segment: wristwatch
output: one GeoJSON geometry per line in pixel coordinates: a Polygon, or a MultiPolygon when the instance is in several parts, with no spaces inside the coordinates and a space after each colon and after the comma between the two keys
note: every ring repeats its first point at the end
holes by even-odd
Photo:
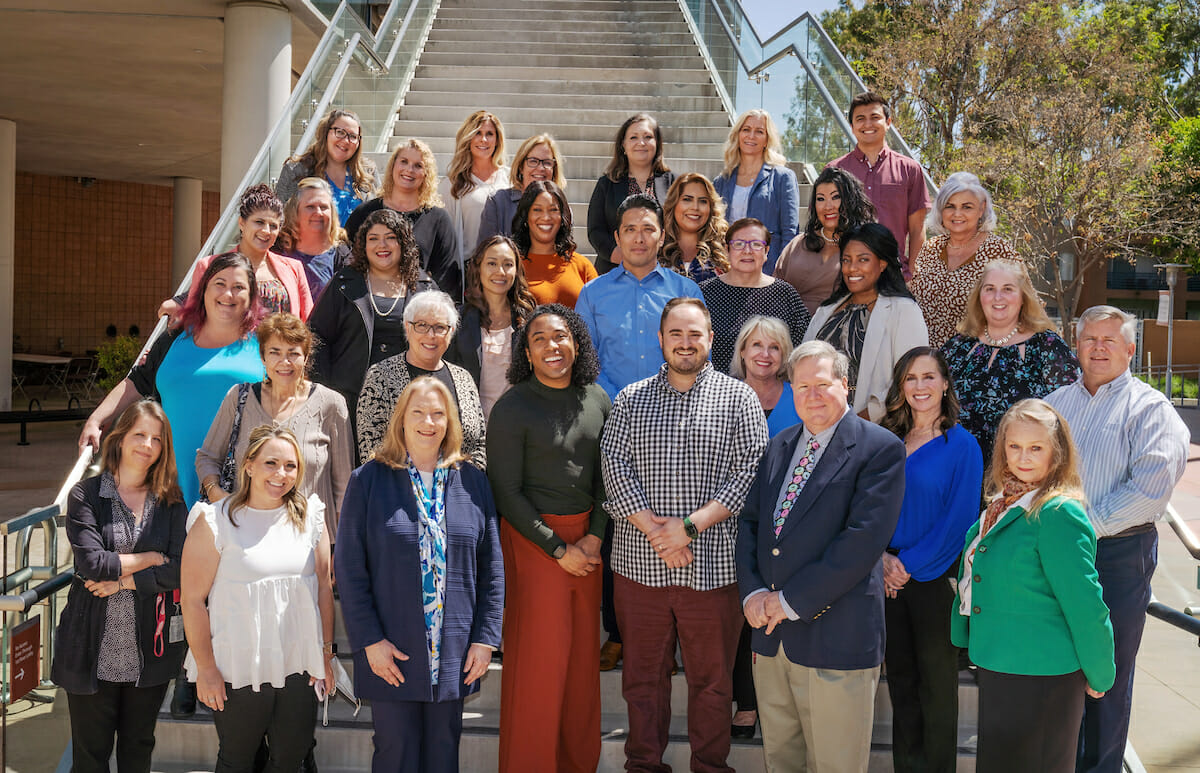
{"type": "Polygon", "coordinates": [[[699,530],[690,519],[690,516],[685,516],[682,521],[685,533],[691,541],[698,538],[699,534],[699,530]]]}
{"type": "Polygon", "coordinates": [[[565,544],[564,544],[557,547],[552,553],[552,557],[557,560],[563,558],[567,552],[567,548],[565,544]]]}

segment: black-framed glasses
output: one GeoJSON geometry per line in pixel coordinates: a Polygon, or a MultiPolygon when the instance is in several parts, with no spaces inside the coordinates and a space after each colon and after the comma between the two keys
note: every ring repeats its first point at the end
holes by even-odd
{"type": "Polygon", "coordinates": [[[526,167],[533,169],[540,167],[550,170],[554,169],[556,165],[555,159],[540,159],[530,156],[524,161],[526,167]]]}
{"type": "Polygon", "coordinates": [[[361,138],[361,134],[356,134],[336,126],[334,127],[330,127],[329,131],[339,140],[345,140],[354,143],[360,142],[361,138]]]}
{"type": "Polygon", "coordinates": [[[730,249],[741,251],[761,252],[765,250],[767,246],[767,242],[763,240],[745,240],[740,239],[729,242],[730,249]]]}
{"type": "Polygon", "coordinates": [[[450,332],[450,326],[443,324],[431,324],[421,321],[414,321],[409,323],[417,334],[424,335],[432,331],[437,336],[443,336],[450,332]]]}

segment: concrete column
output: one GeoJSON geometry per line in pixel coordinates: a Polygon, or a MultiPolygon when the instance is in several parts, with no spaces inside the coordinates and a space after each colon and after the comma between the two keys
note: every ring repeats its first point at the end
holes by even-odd
{"type": "MultiPolygon", "coordinates": [[[[224,45],[221,164],[221,209],[239,192],[237,188],[255,155],[285,107],[291,88],[291,15],[281,3],[264,0],[237,0],[227,5],[224,22],[224,45]]],[[[272,174],[276,174],[287,151],[285,142],[278,159],[271,158],[272,174]]]]}
{"type": "Polygon", "coordinates": [[[0,410],[7,411],[12,409],[12,365],[14,322],[15,238],[16,122],[6,119],[0,119],[0,410]]]}
{"type": "Polygon", "coordinates": [[[177,288],[188,272],[202,245],[202,181],[196,178],[182,177],[173,177],[173,220],[171,276],[171,293],[177,288]]]}

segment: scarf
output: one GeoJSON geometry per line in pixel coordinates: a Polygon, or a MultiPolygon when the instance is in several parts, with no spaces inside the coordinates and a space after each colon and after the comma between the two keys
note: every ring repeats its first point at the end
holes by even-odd
{"type": "Polygon", "coordinates": [[[1027,493],[1040,487],[1040,483],[1031,484],[1021,481],[1010,471],[1006,470],[1003,477],[1004,484],[1002,493],[991,501],[985,511],[982,527],[979,533],[980,538],[985,536],[992,528],[1003,514],[1018,500],[1027,493]]]}
{"type": "Polygon", "coordinates": [[[408,471],[418,509],[419,535],[419,553],[422,577],[422,602],[426,625],[426,635],[430,658],[431,683],[437,685],[439,676],[443,618],[446,589],[446,545],[445,496],[448,468],[440,466],[435,469],[431,491],[426,489],[419,472],[410,457],[408,471]]]}

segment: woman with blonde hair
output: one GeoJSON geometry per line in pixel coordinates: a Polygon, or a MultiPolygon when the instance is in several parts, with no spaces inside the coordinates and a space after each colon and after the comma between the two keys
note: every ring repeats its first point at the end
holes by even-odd
{"type": "Polygon", "coordinates": [[[316,682],[323,682],[323,690],[333,690],[334,608],[330,569],[330,540],[325,525],[325,506],[315,494],[305,498],[298,487],[305,473],[305,459],[295,435],[286,428],[265,425],[253,429],[233,494],[215,504],[199,503],[190,511],[182,564],[182,608],[190,652],[186,662],[189,678],[195,681],[197,698],[212,710],[219,741],[216,771],[250,770],[264,735],[270,750],[269,770],[296,771],[313,744],[317,707],[316,682]]]}
{"type": "Polygon", "coordinates": [[[662,134],[657,121],[647,113],[638,113],[625,121],[617,131],[614,143],[612,160],[594,187],[588,210],[588,241],[597,252],[596,267],[600,274],[606,273],[623,261],[614,236],[619,224],[617,209],[628,196],[641,193],[659,202],[663,202],[675,177],[663,159],[662,134]]]}
{"type": "Polygon", "coordinates": [[[463,460],[461,428],[451,391],[432,376],[414,379],[399,396],[379,452],[352,474],[345,500],[335,558],[342,609],[353,655],[355,695],[371,701],[375,748],[372,769],[400,773],[439,773],[459,770],[458,755],[464,697],[477,691],[500,639],[504,592],[504,574],[496,510],[485,474],[463,460]]]}
{"type": "Polygon", "coordinates": [[[465,264],[465,256],[470,254],[479,240],[480,223],[487,200],[492,194],[509,186],[509,170],[506,165],[504,128],[498,117],[486,110],[477,110],[467,117],[456,133],[454,153],[445,177],[438,182],[438,190],[453,224],[458,242],[460,267],[465,264]]]}
{"type": "Polygon", "coordinates": [[[725,219],[725,206],[710,180],[700,173],[688,173],[677,178],[668,191],[663,207],[665,238],[660,260],[663,265],[699,283],[729,271],[730,264],[725,245],[725,237],[728,225],[725,219]]]}
{"type": "Polygon", "coordinates": [[[799,191],[795,174],[787,166],[782,151],[779,133],[769,113],[761,109],[751,109],[742,114],[729,132],[724,151],[724,171],[714,182],[715,189],[724,201],[729,222],[749,217],[763,221],[772,237],[764,271],[770,276],[781,252],[799,233],[799,191]]]}
{"type": "Polygon", "coordinates": [[[339,223],[345,223],[354,209],[376,192],[379,182],[374,163],[362,153],[363,140],[361,122],[356,114],[347,110],[334,109],[322,119],[314,133],[314,141],[304,153],[290,158],[283,164],[274,192],[284,203],[296,195],[298,181],[311,177],[323,178],[331,185],[336,203],[339,223]]]}
{"type": "Polygon", "coordinates": [[[350,242],[356,241],[358,231],[369,214],[385,208],[398,212],[410,221],[421,257],[421,266],[433,277],[439,288],[461,301],[462,279],[457,238],[449,215],[438,192],[438,172],[436,158],[427,144],[419,139],[409,138],[398,145],[390,157],[380,196],[361,205],[346,222],[345,226],[350,242]]]}
{"type": "Polygon", "coordinates": [[[334,194],[328,182],[317,177],[309,177],[299,181],[295,194],[285,202],[283,226],[277,244],[281,254],[297,260],[302,263],[314,306],[333,274],[349,261],[351,249],[335,212],[334,194]]]}
{"type": "Polygon", "coordinates": [[[494,235],[513,236],[515,211],[528,184],[537,181],[551,181],[565,192],[566,182],[561,153],[552,135],[542,133],[531,137],[520,145],[514,157],[510,173],[511,187],[495,191],[488,199],[483,212],[478,237],[480,241],[494,235]]]}
{"type": "Polygon", "coordinates": [[[966,312],[958,327],[959,332],[941,348],[949,364],[962,411],[959,422],[979,441],[986,465],[991,458],[996,428],[1005,412],[1017,401],[1031,397],[1040,398],[1077,380],[1080,372],[1077,357],[1058,333],[1037,295],[1025,265],[1020,262],[997,260],[988,263],[968,297],[966,312]]]}
{"type": "Polygon", "coordinates": [[[1067,424],[1053,408],[1040,399],[1024,399],[1012,406],[998,424],[996,450],[987,482],[992,501],[966,535],[951,623],[953,644],[966,648],[979,670],[979,727],[976,769],[982,773],[1033,771],[1069,773],[1075,770],[1078,739],[1086,695],[1098,698],[1113,685],[1115,676],[1113,633],[1095,565],[1096,536],[1085,512],[1077,456],[1067,424]]]}

